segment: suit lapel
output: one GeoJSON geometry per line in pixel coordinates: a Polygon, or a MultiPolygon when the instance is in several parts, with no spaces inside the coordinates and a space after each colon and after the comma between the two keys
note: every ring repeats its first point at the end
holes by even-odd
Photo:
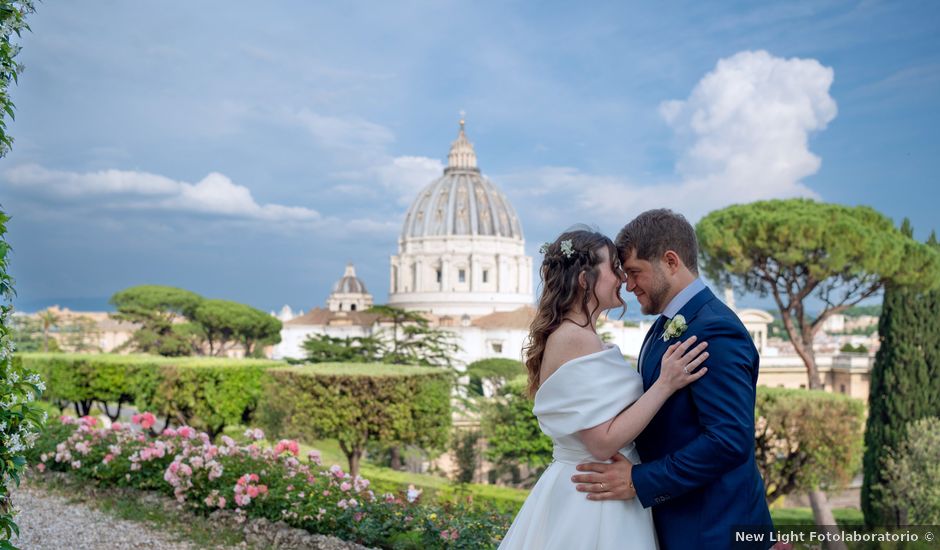
{"type": "MultiPolygon", "coordinates": [[[[648,342],[644,349],[642,374],[644,382],[644,388],[648,389],[659,376],[662,356],[668,348],[674,341],[663,342],[662,338],[654,335],[648,342]]],[[[699,310],[715,296],[707,287],[690,299],[676,314],[683,316],[690,327],[699,310]]],[[[660,332],[665,324],[664,322],[660,328],[660,332]]]]}
{"type": "Polygon", "coordinates": [[[665,323],[665,317],[660,315],[649,330],[642,345],[638,361],[640,372],[646,381],[646,373],[648,373],[650,369],[645,365],[646,359],[650,354],[650,348],[653,346],[665,323]]]}

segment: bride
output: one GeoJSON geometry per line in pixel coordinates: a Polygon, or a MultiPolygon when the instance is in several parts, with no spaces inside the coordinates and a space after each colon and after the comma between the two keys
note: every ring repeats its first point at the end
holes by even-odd
{"type": "Polygon", "coordinates": [[[543,432],[554,440],[553,463],[543,472],[498,548],[502,549],[649,549],[658,547],[650,509],[644,509],[637,499],[597,501],[587,500],[570,480],[578,463],[599,460],[630,460],[635,464],[640,461],[632,443],[672,393],[702,377],[707,369],[694,370],[708,357],[704,342],[691,349],[695,337],[672,345],[663,358],[660,377],[645,394],[641,375],[626,362],[617,346],[605,346],[595,330],[599,315],[606,310],[625,305],[619,293],[624,277],[613,241],[600,233],[583,230],[568,231],[543,247],[544,259],[540,268],[543,290],[525,351],[530,396],[534,396],[534,411],[543,432]]]}

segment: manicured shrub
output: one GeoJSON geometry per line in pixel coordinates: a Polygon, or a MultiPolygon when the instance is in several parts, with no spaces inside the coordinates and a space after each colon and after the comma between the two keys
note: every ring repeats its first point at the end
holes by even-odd
{"type": "Polygon", "coordinates": [[[452,376],[450,372],[434,368],[376,364],[324,364],[269,369],[265,374],[257,421],[267,431],[278,437],[289,437],[310,441],[323,438],[337,439],[348,460],[350,471],[357,475],[362,456],[368,442],[411,444],[427,449],[443,448],[447,442],[451,417],[450,400],[452,376]]]}
{"type": "Polygon", "coordinates": [[[47,398],[62,408],[73,405],[78,416],[87,415],[94,403],[98,402],[112,420],[117,420],[122,405],[132,403],[140,410],[147,409],[156,412],[160,417],[181,425],[190,425],[207,432],[214,438],[227,424],[245,423],[256,408],[260,392],[261,373],[266,369],[283,363],[264,360],[204,358],[171,358],[145,355],[85,354],[22,354],[24,364],[40,373],[48,382],[47,398]],[[109,409],[109,404],[116,404],[114,412],[109,409]]]}
{"type": "Polygon", "coordinates": [[[138,389],[152,384],[151,379],[157,376],[156,368],[163,362],[162,358],[147,356],[126,356],[106,354],[79,354],[33,353],[21,355],[24,364],[40,373],[47,382],[48,388],[45,398],[63,409],[71,404],[78,416],[88,415],[95,401],[99,403],[112,420],[117,420],[122,405],[134,402],[138,389]],[[117,404],[114,413],[109,410],[108,403],[117,404]]]}
{"type": "Polygon", "coordinates": [[[807,491],[814,487],[836,488],[847,482],[859,470],[863,436],[864,406],[861,401],[839,394],[833,394],[820,391],[759,387],[755,406],[756,428],[756,460],[764,481],[769,502],[796,491],[807,491]]]}
{"type": "Polygon", "coordinates": [[[278,363],[267,361],[239,360],[222,362],[204,359],[192,359],[176,363],[157,366],[158,376],[140,385],[136,401],[138,408],[151,410],[179,425],[188,425],[207,432],[213,439],[227,425],[247,422],[256,409],[261,395],[261,382],[263,371],[278,363]]]}

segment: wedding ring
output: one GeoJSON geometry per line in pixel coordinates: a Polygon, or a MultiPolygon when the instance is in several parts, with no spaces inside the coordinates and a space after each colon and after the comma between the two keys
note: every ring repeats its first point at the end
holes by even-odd
{"type": "Polygon", "coordinates": [[[684,366],[686,367],[683,367],[683,372],[684,370],[685,374],[690,374],[689,369],[688,371],[688,366],[684,366]]]}
{"type": "Polygon", "coordinates": [[[605,491],[606,493],[607,489],[605,483],[601,482],[600,484],[602,491],[605,491]]]}

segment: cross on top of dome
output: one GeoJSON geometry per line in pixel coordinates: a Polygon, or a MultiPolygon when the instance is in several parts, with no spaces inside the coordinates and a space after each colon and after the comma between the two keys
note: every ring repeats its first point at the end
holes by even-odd
{"type": "Polygon", "coordinates": [[[446,173],[452,170],[466,170],[479,171],[477,164],[477,160],[472,143],[467,138],[465,132],[465,126],[464,113],[461,111],[460,127],[457,139],[452,143],[448,158],[448,165],[444,172],[446,173]]]}

